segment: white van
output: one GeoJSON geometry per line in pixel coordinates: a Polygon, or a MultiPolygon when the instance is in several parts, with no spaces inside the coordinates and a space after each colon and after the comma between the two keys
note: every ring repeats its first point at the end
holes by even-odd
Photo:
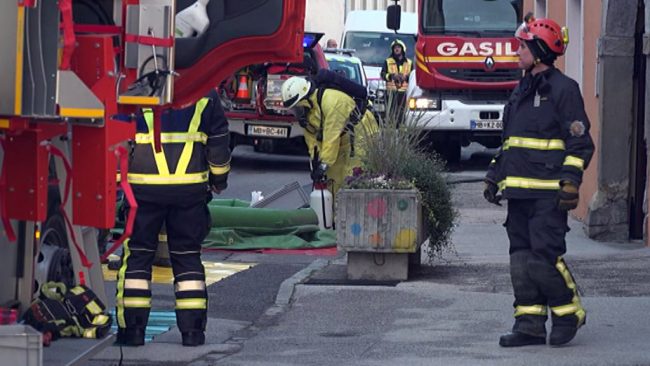
{"type": "Polygon", "coordinates": [[[341,44],[342,48],[356,50],[355,56],[362,60],[369,85],[369,91],[377,93],[377,98],[381,97],[377,91],[385,89],[384,84],[380,77],[380,72],[385,60],[390,54],[390,44],[396,39],[402,40],[407,48],[407,58],[414,60],[415,37],[417,33],[418,22],[416,13],[402,13],[401,20],[401,26],[398,34],[386,27],[386,11],[380,10],[356,10],[348,13],[345,23],[341,44]]]}

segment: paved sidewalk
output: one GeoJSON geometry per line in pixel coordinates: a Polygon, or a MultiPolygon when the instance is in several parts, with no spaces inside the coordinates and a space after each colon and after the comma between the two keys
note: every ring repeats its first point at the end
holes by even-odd
{"type": "MultiPolygon", "coordinates": [[[[635,365],[650,364],[650,353],[646,352],[650,317],[646,314],[650,306],[650,250],[639,243],[598,243],[585,237],[579,222],[571,220],[566,258],[583,293],[583,301],[588,313],[588,323],[566,347],[533,346],[507,350],[498,346],[498,337],[512,326],[512,296],[508,269],[507,238],[502,224],[505,219],[505,208],[485,204],[478,201],[459,206],[460,216],[453,238],[455,252],[447,252],[432,264],[414,273],[411,279],[396,286],[325,286],[305,285],[304,281],[310,277],[345,276],[344,258],[328,261],[319,259],[284,282],[280,287],[275,303],[258,321],[247,323],[210,318],[208,346],[191,349],[178,346],[179,336],[175,330],[153,343],[135,350],[129,349],[125,364],[132,365],[288,365],[635,365]]],[[[117,360],[117,349],[113,348],[99,358],[117,360]]],[[[462,189],[477,190],[476,184],[462,189]]]]}
{"type": "MultiPolygon", "coordinates": [[[[461,216],[453,238],[457,254],[447,252],[443,259],[415,274],[413,279],[393,287],[327,286],[297,285],[292,306],[275,325],[262,330],[246,342],[240,352],[219,360],[218,365],[522,365],[629,365],[650,364],[650,353],[646,352],[650,317],[646,316],[650,305],[650,274],[647,268],[650,261],[650,250],[639,243],[597,243],[585,237],[579,222],[571,220],[572,231],[568,234],[569,250],[566,257],[584,294],[583,301],[588,313],[588,321],[571,344],[564,347],[534,346],[515,349],[505,349],[498,346],[498,337],[512,325],[512,297],[508,274],[507,237],[501,224],[505,219],[505,207],[460,207],[461,216]]],[[[339,259],[328,267],[329,273],[336,273],[331,266],[345,267],[339,259]]],[[[208,358],[191,364],[195,366],[212,364],[208,358]]]]}

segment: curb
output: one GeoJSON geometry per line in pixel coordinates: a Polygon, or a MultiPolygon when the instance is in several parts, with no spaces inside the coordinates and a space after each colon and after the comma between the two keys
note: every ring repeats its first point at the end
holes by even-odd
{"type": "Polygon", "coordinates": [[[279,289],[276,297],[275,306],[283,307],[289,304],[290,302],[296,285],[303,282],[306,279],[314,272],[323,268],[329,264],[329,260],[321,259],[317,259],[308,266],[282,282],[279,289]]]}

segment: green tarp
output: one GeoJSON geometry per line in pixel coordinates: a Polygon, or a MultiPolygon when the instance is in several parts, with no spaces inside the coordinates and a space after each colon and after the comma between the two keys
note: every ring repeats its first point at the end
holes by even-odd
{"type": "Polygon", "coordinates": [[[241,250],[260,249],[300,249],[330,247],[336,245],[336,239],[334,230],[319,230],[317,215],[312,209],[283,210],[262,208],[250,208],[248,202],[234,199],[220,199],[211,201],[209,207],[212,218],[212,228],[203,244],[203,248],[211,248],[241,250]]]}

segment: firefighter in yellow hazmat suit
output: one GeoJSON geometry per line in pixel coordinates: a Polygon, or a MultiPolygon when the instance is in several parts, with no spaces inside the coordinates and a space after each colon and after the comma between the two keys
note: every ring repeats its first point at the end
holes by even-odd
{"type": "Polygon", "coordinates": [[[360,110],[352,97],[339,90],[331,88],[318,89],[312,82],[300,77],[290,77],[282,86],[282,96],[284,107],[290,108],[299,121],[304,130],[304,136],[312,161],[312,180],[317,181],[327,177],[329,190],[334,194],[340,189],[345,177],[351,174],[352,168],[362,165],[360,158],[364,155],[364,146],[366,138],[378,131],[378,125],[371,111],[366,108],[360,110]]]}

